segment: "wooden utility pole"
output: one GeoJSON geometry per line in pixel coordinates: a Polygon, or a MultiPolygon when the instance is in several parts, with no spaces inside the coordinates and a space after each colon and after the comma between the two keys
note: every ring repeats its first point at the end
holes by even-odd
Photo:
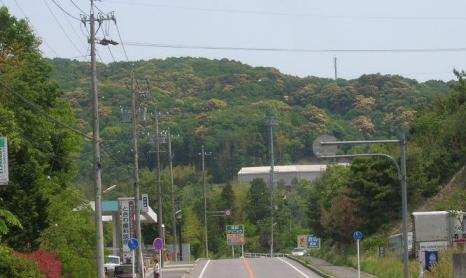
{"type": "Polygon", "coordinates": [[[178,260],[177,251],[177,244],[176,217],[175,196],[174,180],[173,173],[173,162],[172,147],[171,142],[172,136],[169,128],[168,130],[168,148],[169,164],[170,174],[171,190],[171,194],[172,216],[172,230],[173,240],[174,260],[176,261],[178,260]]]}
{"type": "Polygon", "coordinates": [[[96,61],[95,30],[95,21],[93,9],[93,0],[91,0],[90,29],[91,59],[91,78],[92,100],[92,113],[93,135],[94,159],[94,167],[95,197],[95,214],[96,236],[96,252],[97,274],[97,278],[105,278],[104,265],[104,252],[103,235],[102,212],[102,195],[101,172],[100,140],[99,123],[98,98],[97,84],[96,61]]]}
{"type": "MultiPolygon", "coordinates": [[[[162,237],[163,229],[163,217],[162,194],[162,186],[161,175],[160,152],[160,143],[159,120],[159,113],[160,112],[156,111],[155,116],[155,123],[156,141],[155,139],[156,147],[157,172],[157,184],[158,206],[158,228],[159,236],[162,237]]],[[[159,258],[160,262],[160,266],[162,267],[164,266],[164,262],[163,255],[159,258]]],[[[165,245],[165,241],[163,244],[165,245]]]]}
{"type": "Polygon", "coordinates": [[[131,103],[132,121],[132,138],[133,144],[132,148],[133,152],[133,165],[134,187],[135,214],[136,225],[135,230],[136,237],[139,242],[140,246],[137,250],[136,258],[132,258],[135,260],[137,266],[144,272],[144,263],[142,255],[143,242],[141,232],[141,225],[140,220],[141,206],[139,201],[140,199],[140,183],[138,161],[138,154],[137,131],[138,119],[136,109],[137,95],[138,93],[135,85],[134,72],[132,72],[131,75],[132,104],[131,103]]]}

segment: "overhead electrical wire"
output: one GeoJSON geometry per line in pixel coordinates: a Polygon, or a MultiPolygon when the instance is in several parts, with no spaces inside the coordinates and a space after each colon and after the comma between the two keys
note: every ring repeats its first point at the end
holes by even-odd
{"type": "Polygon", "coordinates": [[[125,46],[125,44],[122,39],[121,34],[117,23],[116,21],[114,22],[116,27],[117,32],[120,42],[121,45],[126,59],[126,61],[130,61],[129,60],[125,46]]]}
{"type": "Polygon", "coordinates": [[[47,0],[43,0],[43,2],[46,6],[48,10],[51,14],[57,24],[65,35],[65,36],[71,44],[77,51],[78,53],[82,54],[81,50],[78,48],[74,42],[69,36],[63,27],[60,23],[58,19],[54,13],[53,12],[49,5],[48,6],[47,0]]]}
{"type": "MultiPolygon", "coordinates": [[[[78,33],[73,25],[70,21],[68,17],[70,13],[68,13],[63,9],[61,7],[61,10],[66,14],[64,15],[68,15],[68,16],[65,16],[65,19],[76,37],[77,37],[80,43],[84,43],[80,40],[81,38],[81,37],[78,33]]],[[[55,0],[51,0],[59,7],[61,6],[59,5],[58,4],[55,0]]]]}
{"type": "Polygon", "coordinates": [[[329,49],[321,48],[323,49],[289,48],[265,48],[243,47],[218,46],[198,45],[172,44],[140,42],[125,42],[127,46],[146,47],[164,48],[183,49],[217,50],[247,51],[268,52],[289,52],[312,53],[384,53],[419,53],[442,52],[466,52],[466,47],[448,48],[397,48],[375,49],[345,49],[341,48],[329,49]]]}
{"type": "MultiPolygon", "coordinates": [[[[31,21],[25,12],[22,8],[17,1],[18,0],[14,0],[15,3],[21,13],[24,17],[25,19],[32,28],[33,26],[33,25],[31,21]]],[[[44,45],[46,47],[54,54],[56,55],[54,56],[59,56],[58,52],[52,47],[47,43],[48,42],[42,39],[44,38],[41,38],[41,41],[44,45]]]]}
{"type": "Polygon", "coordinates": [[[353,15],[327,15],[308,13],[295,13],[275,12],[247,10],[227,9],[222,9],[204,8],[184,6],[178,6],[161,4],[151,3],[144,3],[132,1],[127,2],[112,0],[107,0],[107,2],[128,5],[136,5],[148,7],[155,7],[173,9],[188,10],[204,12],[239,14],[264,15],[284,16],[291,17],[314,17],[319,18],[340,19],[363,20],[443,20],[441,21],[449,20],[466,21],[466,17],[420,16],[375,16],[353,15]]]}
{"type": "Polygon", "coordinates": [[[63,7],[54,0],[51,0],[60,10],[71,18],[72,18],[78,21],[81,21],[81,19],[80,19],[77,17],[76,17],[63,8],[63,7]]]}
{"type": "Polygon", "coordinates": [[[73,0],[70,0],[70,1],[82,14],[86,14],[86,12],[81,9],[73,0]]]}
{"type": "Polygon", "coordinates": [[[34,109],[39,113],[43,115],[47,118],[49,122],[52,122],[70,130],[88,139],[93,139],[93,138],[81,131],[62,122],[57,120],[51,116],[39,105],[29,100],[14,90],[1,80],[0,81],[0,85],[8,91],[8,92],[17,97],[29,106],[34,109]]]}

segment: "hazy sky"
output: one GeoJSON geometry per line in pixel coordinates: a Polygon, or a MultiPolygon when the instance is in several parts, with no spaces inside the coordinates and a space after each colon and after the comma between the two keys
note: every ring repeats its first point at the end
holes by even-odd
{"type": "MultiPolygon", "coordinates": [[[[338,58],[338,76],[342,78],[355,78],[365,73],[398,74],[420,80],[437,79],[449,80],[454,78],[452,68],[466,69],[466,1],[410,0],[280,0],[238,0],[232,1],[202,0],[104,0],[96,3],[103,12],[114,11],[123,41],[130,42],[185,46],[201,46],[227,48],[248,48],[253,50],[173,48],[125,45],[129,60],[188,56],[220,59],[225,58],[237,60],[254,66],[272,66],[284,73],[301,76],[333,77],[333,56],[338,58]],[[419,52],[334,52],[338,49],[345,50],[418,49],[437,49],[437,51],[419,52]],[[327,52],[273,51],[254,50],[263,48],[272,49],[331,50],[327,52]],[[454,48],[460,51],[439,51],[454,48]]],[[[0,5],[5,5],[18,17],[28,17],[36,32],[44,42],[41,48],[46,56],[87,59],[88,49],[86,28],[79,21],[68,16],[55,5],[54,1],[74,17],[80,17],[81,12],[73,2],[84,11],[89,12],[90,0],[0,0],[0,5]]],[[[115,25],[105,23],[98,35],[118,40],[115,25]]],[[[98,46],[99,55],[104,62],[113,62],[108,47],[98,46]]],[[[116,60],[126,60],[121,46],[112,46],[111,50],[116,60]]]]}

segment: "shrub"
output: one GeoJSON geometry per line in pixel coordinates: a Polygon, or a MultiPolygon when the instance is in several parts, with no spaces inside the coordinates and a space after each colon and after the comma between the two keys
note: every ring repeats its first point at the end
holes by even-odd
{"type": "Polygon", "coordinates": [[[49,252],[42,250],[38,250],[31,253],[24,254],[20,253],[16,253],[20,256],[22,256],[37,263],[40,273],[44,275],[48,278],[60,278],[63,269],[62,264],[59,259],[56,253],[49,252]]]}
{"type": "Polygon", "coordinates": [[[17,256],[11,249],[5,246],[0,246],[0,272],[2,277],[17,278],[41,278],[43,277],[40,273],[36,264],[32,261],[28,260],[21,256],[17,256]]]}

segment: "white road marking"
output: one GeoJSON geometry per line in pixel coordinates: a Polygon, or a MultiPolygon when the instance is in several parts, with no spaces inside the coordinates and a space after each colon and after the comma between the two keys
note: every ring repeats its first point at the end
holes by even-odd
{"type": "Polygon", "coordinates": [[[206,269],[207,269],[208,264],[209,266],[210,261],[209,259],[203,268],[200,274],[199,278],[202,278],[206,269]]]}
{"type": "Polygon", "coordinates": [[[304,277],[307,278],[311,278],[308,276],[300,270],[294,266],[290,263],[286,261],[281,258],[277,257],[277,259],[285,263],[291,267],[299,273],[304,277]]]}

